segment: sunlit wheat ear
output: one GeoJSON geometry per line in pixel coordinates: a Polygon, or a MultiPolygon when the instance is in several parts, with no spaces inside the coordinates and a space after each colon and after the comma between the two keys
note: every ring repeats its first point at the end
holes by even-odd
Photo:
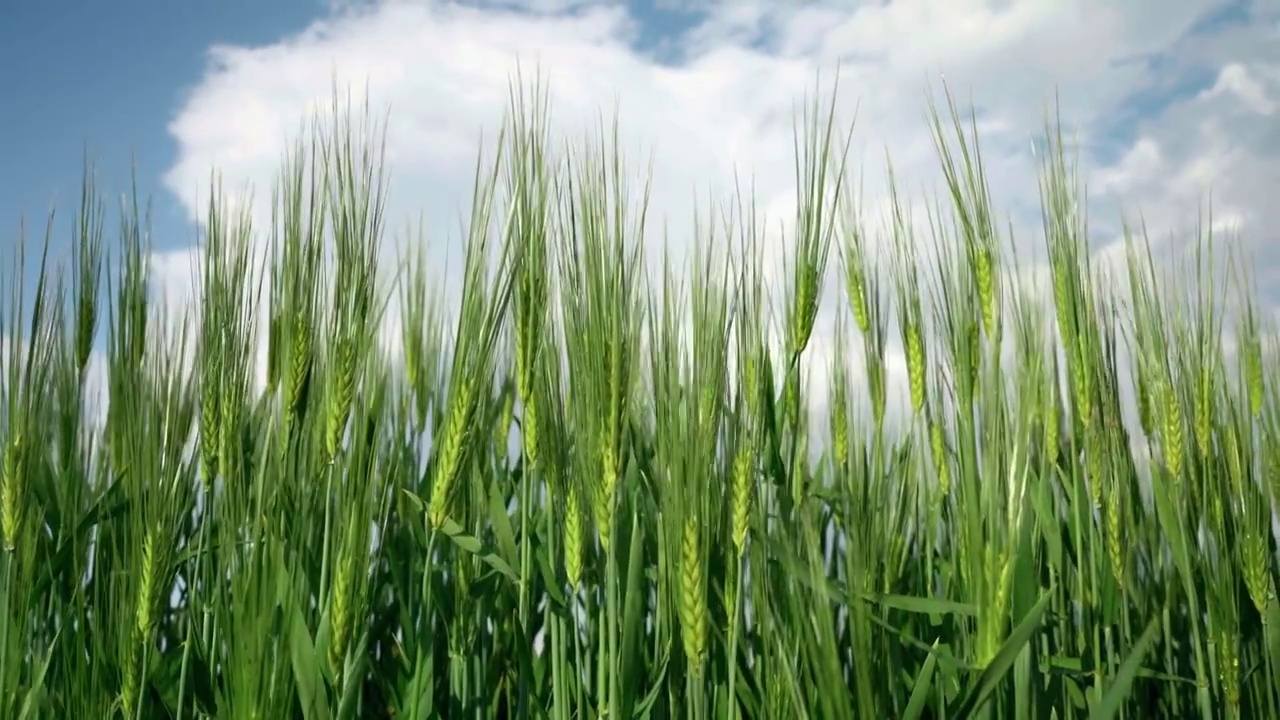
{"type": "Polygon", "coordinates": [[[537,400],[531,401],[522,403],[522,412],[520,428],[520,433],[523,447],[531,469],[536,470],[540,468],[541,458],[539,416],[537,400]]]}
{"type": "Polygon", "coordinates": [[[700,531],[696,518],[691,514],[685,518],[682,536],[681,551],[681,601],[680,608],[682,636],[686,655],[693,667],[694,675],[701,676],[706,650],[706,603],[703,562],[700,545],[700,531]]]}
{"type": "Polygon", "coordinates": [[[846,382],[837,382],[833,388],[830,411],[832,454],[836,467],[837,472],[843,472],[848,468],[849,456],[849,430],[848,391],[846,382]]]}
{"type": "Polygon", "coordinates": [[[1244,579],[1248,593],[1264,624],[1267,622],[1267,611],[1269,603],[1273,602],[1276,596],[1275,577],[1271,570],[1274,562],[1273,556],[1270,551],[1269,532],[1265,520],[1252,522],[1254,526],[1247,529],[1243,536],[1240,550],[1244,579]]]}
{"type": "Polygon", "coordinates": [[[338,341],[336,355],[336,366],[331,377],[333,385],[326,421],[325,447],[327,456],[331,461],[337,455],[348,421],[354,396],[358,371],[355,341],[348,336],[338,341]]]}
{"type": "Polygon", "coordinates": [[[1219,679],[1222,685],[1222,692],[1227,704],[1233,711],[1233,716],[1238,712],[1241,699],[1240,692],[1240,675],[1239,638],[1238,633],[1226,630],[1221,630],[1214,633],[1218,654],[1219,679]]]}
{"type": "Polygon", "coordinates": [[[449,407],[449,417],[438,461],[435,467],[428,518],[432,528],[441,528],[449,515],[451,498],[458,475],[459,467],[472,402],[471,395],[475,391],[470,379],[464,379],[458,390],[457,396],[451,400],[449,407]]]}
{"type": "Polygon", "coordinates": [[[222,390],[219,401],[219,427],[218,434],[219,444],[218,451],[219,469],[224,481],[229,481],[236,476],[240,469],[237,465],[239,458],[238,436],[239,424],[239,394],[229,373],[224,374],[222,390]]]}
{"type": "Polygon", "coordinates": [[[1261,417],[1266,389],[1263,368],[1261,344],[1255,336],[1247,342],[1244,353],[1245,378],[1251,413],[1256,418],[1261,417]]]}
{"type": "Polygon", "coordinates": [[[1046,391],[1043,436],[1049,467],[1053,468],[1057,466],[1060,451],[1061,411],[1059,404],[1060,397],[1057,388],[1057,376],[1053,375],[1046,391]]]}
{"type": "Polygon", "coordinates": [[[564,528],[564,561],[566,574],[571,592],[575,592],[581,587],[582,573],[582,554],[583,536],[581,499],[577,484],[570,485],[566,500],[564,528]]]}
{"type": "Polygon", "coordinates": [[[351,577],[351,562],[345,558],[339,557],[331,593],[332,601],[330,612],[330,636],[327,659],[331,674],[336,678],[340,677],[350,633],[351,615],[350,601],[351,577]]]}
{"type": "Polygon", "coordinates": [[[872,330],[867,298],[867,286],[864,274],[864,268],[860,260],[855,260],[848,265],[847,274],[847,294],[855,322],[861,333],[865,336],[872,330]]]}
{"type": "Polygon", "coordinates": [[[950,465],[947,455],[946,431],[938,410],[930,414],[929,429],[931,454],[938,480],[937,494],[939,503],[949,494],[951,481],[950,470],[950,465]]]}
{"type": "Polygon", "coordinates": [[[994,337],[997,329],[997,301],[996,274],[993,268],[993,254],[986,239],[979,239],[975,248],[973,269],[975,282],[978,291],[983,325],[988,334],[994,337]]]}
{"type": "Polygon", "coordinates": [[[738,557],[741,558],[745,553],[752,507],[752,500],[755,465],[754,450],[749,441],[741,441],[733,465],[731,496],[732,540],[738,557]]]}
{"type": "Polygon", "coordinates": [[[926,400],[926,387],[925,383],[927,370],[926,348],[921,325],[918,317],[907,322],[906,351],[907,357],[910,395],[913,411],[918,414],[923,410],[926,400]]]}
{"type": "MultiPolygon", "coordinates": [[[[539,340],[529,336],[535,331],[528,328],[532,321],[524,319],[515,334],[516,354],[516,391],[525,415],[536,415],[535,398],[537,391],[535,385],[537,362],[536,346],[539,340]]],[[[518,316],[533,314],[534,310],[527,306],[534,302],[523,296],[516,306],[518,316]]],[[[522,433],[525,421],[521,419],[522,433]]],[[[521,288],[526,292],[530,292],[526,287],[521,288]]],[[[536,453],[536,441],[533,449],[536,453]]],[[[536,418],[531,424],[536,425],[536,418]]],[[[525,452],[530,452],[527,446],[525,452]]]]}
{"type": "Polygon", "coordinates": [[[155,624],[155,602],[158,583],[160,542],[164,542],[153,529],[148,529],[145,536],[142,551],[142,567],[139,579],[135,617],[136,630],[139,637],[145,642],[155,624]]]}
{"type": "Polygon", "coordinates": [[[601,547],[607,554],[611,545],[615,493],[618,480],[618,465],[613,444],[602,437],[601,460],[601,476],[595,498],[595,518],[601,547]]]}
{"type": "Polygon", "coordinates": [[[1161,412],[1164,419],[1162,426],[1162,436],[1165,465],[1173,481],[1178,484],[1182,479],[1184,455],[1184,422],[1181,402],[1171,381],[1163,378],[1161,392],[1161,412]]]}
{"type": "Polygon", "coordinates": [[[1103,485],[1104,458],[1108,448],[1102,431],[1097,423],[1090,422],[1085,427],[1085,460],[1088,488],[1094,509],[1102,509],[1103,485]]]}
{"type": "Polygon", "coordinates": [[[311,379],[313,358],[312,329],[305,318],[297,317],[293,323],[290,372],[287,386],[286,407],[289,412],[290,421],[296,423],[305,414],[308,388],[311,379]]]}
{"type": "Polygon", "coordinates": [[[23,503],[26,490],[25,465],[23,461],[25,452],[24,436],[21,430],[13,432],[5,448],[0,470],[4,474],[0,478],[0,522],[5,550],[11,553],[16,549],[21,533],[23,503]]]}
{"type": "Polygon", "coordinates": [[[1128,550],[1123,534],[1126,529],[1120,483],[1113,483],[1108,494],[1108,504],[1105,515],[1108,555],[1113,576],[1122,591],[1126,589],[1126,558],[1128,550]]]}
{"type": "Polygon", "coordinates": [[[217,474],[219,464],[220,428],[221,420],[219,375],[217,361],[207,354],[202,360],[200,423],[200,471],[202,484],[208,490],[217,474]]]}
{"type": "MultiPolygon", "coordinates": [[[[138,704],[138,686],[139,682],[136,668],[137,662],[129,662],[126,667],[122,681],[120,693],[117,702],[123,712],[123,718],[135,717],[138,704]]],[[[140,650],[130,652],[135,656],[140,654],[140,650]]]]}
{"type": "Polygon", "coordinates": [[[1093,425],[1095,419],[1094,414],[1093,378],[1088,359],[1088,352],[1082,341],[1078,341],[1075,353],[1075,361],[1071,364],[1073,372],[1076,405],[1081,423],[1087,426],[1093,425]]]}
{"type": "Polygon", "coordinates": [[[1140,427],[1145,435],[1150,436],[1154,433],[1155,400],[1152,396],[1150,383],[1145,374],[1139,371],[1135,380],[1137,399],[1137,408],[1140,427]]]}
{"type": "Polygon", "coordinates": [[[1007,618],[1012,569],[1008,555],[993,543],[987,545],[983,553],[989,566],[993,571],[994,584],[990,589],[990,606],[984,610],[986,616],[982,643],[978,651],[978,661],[983,664],[988,663],[996,654],[999,643],[1003,637],[1007,618]]]}
{"type": "Polygon", "coordinates": [[[819,276],[817,268],[806,263],[798,271],[797,286],[795,290],[795,303],[792,320],[792,345],[789,349],[792,356],[798,356],[803,353],[809,342],[816,317],[819,276]]]}

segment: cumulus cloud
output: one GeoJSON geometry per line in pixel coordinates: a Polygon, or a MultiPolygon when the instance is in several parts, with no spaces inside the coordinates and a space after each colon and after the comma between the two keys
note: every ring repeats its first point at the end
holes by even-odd
{"type": "MultiPolygon", "coordinates": [[[[664,236],[679,250],[692,235],[695,203],[732,194],[736,176],[755,189],[757,206],[784,228],[794,212],[793,132],[798,106],[827,89],[839,65],[838,117],[856,121],[851,158],[865,179],[859,193],[873,218],[886,207],[885,152],[913,204],[937,192],[940,174],[925,114],[941,78],[975,114],[994,202],[1024,255],[1034,258],[1040,241],[1033,141],[1055,103],[1089,184],[1100,242],[1116,239],[1122,214],[1142,211],[1149,227],[1160,234],[1184,230],[1211,189],[1216,217],[1250,240],[1266,295],[1280,303],[1280,214],[1273,200],[1280,188],[1280,36],[1280,12],[1263,2],[1239,3],[1226,15],[1210,0],[1092,3],[899,0],[893,3],[703,3],[675,30],[664,30],[629,5],[560,0],[535,5],[495,2],[470,4],[401,1],[377,3],[343,2],[303,31],[262,47],[217,46],[170,124],[179,156],[163,180],[196,221],[204,208],[210,168],[217,168],[227,187],[253,185],[252,215],[259,229],[270,224],[269,191],[282,155],[308,115],[329,105],[334,87],[367,91],[372,109],[387,109],[388,220],[393,231],[422,216],[431,258],[456,263],[480,139],[493,140],[517,62],[549,79],[553,131],[569,142],[618,110],[620,136],[636,186],[652,160],[649,252],[655,257],[664,236]]],[[[812,360],[819,380],[834,348],[827,315],[812,360]]],[[[156,268],[185,278],[192,255],[179,250],[156,268]]],[[[766,259],[778,283],[782,265],[775,254],[766,259]]]]}

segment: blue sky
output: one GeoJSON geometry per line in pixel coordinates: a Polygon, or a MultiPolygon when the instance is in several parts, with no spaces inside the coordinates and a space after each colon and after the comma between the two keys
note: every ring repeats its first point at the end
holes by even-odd
{"type": "MultiPolygon", "coordinates": [[[[214,45],[263,46],[296,33],[331,11],[323,0],[280,0],[267,3],[239,0],[211,3],[157,3],[144,0],[122,0],[113,3],[63,0],[56,2],[10,2],[0,13],[0,97],[7,98],[0,110],[0,210],[0,267],[6,277],[20,223],[26,224],[29,247],[43,238],[50,207],[56,210],[53,238],[55,253],[66,249],[87,154],[97,173],[99,189],[108,195],[108,230],[114,227],[116,204],[135,179],[140,197],[151,202],[153,237],[157,250],[190,245],[193,229],[175,194],[162,185],[161,176],[175,161],[175,140],[167,127],[183,98],[207,71],[209,49],[214,45]]],[[[703,14],[695,11],[674,9],[661,2],[631,2],[628,6],[646,21],[634,44],[637,50],[668,61],[672,39],[703,14]]]]}
{"type": "MultiPolygon", "coordinates": [[[[563,137],[582,131],[617,102],[630,169],[638,176],[652,152],[651,240],[681,246],[691,235],[696,199],[728,197],[737,179],[754,180],[757,206],[785,228],[794,204],[793,113],[812,94],[815,79],[841,65],[840,118],[854,119],[854,151],[870,221],[884,210],[886,150],[916,212],[937,188],[938,168],[924,115],[939,79],[978,108],[985,165],[995,199],[1021,249],[1039,245],[1034,143],[1055,100],[1067,133],[1079,137],[1082,178],[1089,184],[1090,220],[1101,244],[1114,239],[1120,219],[1141,212],[1155,238],[1185,234],[1211,191],[1218,221],[1247,238],[1267,296],[1280,300],[1280,114],[1280,7],[1272,0],[1140,0],[1120,4],[997,0],[784,3],[748,0],[694,0],[697,12],[674,12],[670,0],[473,0],[466,5],[442,0],[365,0],[336,13],[322,0],[201,3],[8,2],[0,17],[0,270],[7,270],[20,214],[39,230],[55,197],[64,220],[54,239],[65,249],[86,145],[98,165],[101,189],[116,197],[128,187],[131,153],[136,157],[140,191],[154,201],[156,296],[170,304],[190,302],[194,233],[215,167],[227,188],[253,187],[252,214],[260,231],[271,219],[267,201],[281,154],[314,107],[329,98],[333,83],[369,96],[375,109],[389,108],[387,146],[391,183],[386,217],[393,232],[422,217],[430,255],[440,259],[457,256],[459,216],[465,212],[480,133],[495,133],[516,62],[537,64],[550,83],[554,131],[563,137]]],[[[813,344],[816,366],[834,339],[822,328],[813,344]]],[[[772,273],[782,269],[780,244],[763,259],[772,273]]]]}
{"type": "Polygon", "coordinates": [[[159,176],[174,160],[175,144],[166,127],[186,92],[202,77],[208,47],[217,43],[262,44],[300,29],[323,9],[315,0],[284,0],[266,3],[238,0],[210,3],[159,3],[142,0],[120,0],[108,3],[83,0],[60,0],[56,2],[8,2],[0,12],[0,118],[0,219],[0,254],[8,264],[20,217],[25,217],[32,241],[41,239],[50,206],[57,207],[62,229],[54,238],[63,243],[68,236],[66,226],[77,202],[86,149],[98,168],[99,186],[116,197],[127,191],[135,164],[140,195],[152,198],[155,241],[160,246],[187,245],[192,237],[176,199],[160,187],[159,176]]]}
{"type": "MultiPolygon", "coordinates": [[[[85,149],[98,166],[102,189],[118,194],[127,190],[134,162],[141,193],[152,200],[156,242],[161,249],[189,244],[192,233],[177,199],[159,181],[175,160],[175,140],[167,127],[188,92],[200,82],[207,69],[209,48],[215,45],[268,46],[298,32],[329,11],[323,0],[284,0],[268,3],[233,0],[217,3],[177,4],[124,0],[114,3],[67,0],[55,3],[13,3],[0,12],[0,94],[8,100],[0,109],[0,148],[6,161],[0,168],[0,219],[9,231],[0,234],[0,252],[7,256],[21,215],[35,234],[41,233],[48,208],[54,203],[68,214],[74,207],[85,149]]],[[[1211,87],[1217,74],[1212,66],[1180,64],[1176,45],[1123,60],[1149,65],[1155,74],[1151,83],[1134,90],[1096,144],[1101,160],[1115,161],[1145,123],[1174,102],[1211,87]]],[[[640,26],[628,43],[634,50],[667,64],[682,61],[681,35],[707,16],[706,11],[672,10],[673,3],[631,1],[625,4],[640,26]]],[[[1186,30],[1189,37],[1253,22],[1247,2],[1232,2],[1202,12],[1186,30]]]]}

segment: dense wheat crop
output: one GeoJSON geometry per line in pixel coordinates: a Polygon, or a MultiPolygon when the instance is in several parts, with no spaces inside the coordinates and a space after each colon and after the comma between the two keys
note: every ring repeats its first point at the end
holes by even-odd
{"type": "Polygon", "coordinates": [[[1203,236],[1186,264],[1157,259],[1139,233],[1119,263],[1092,255],[1076,173],[1052,124],[1040,146],[1044,265],[1019,265],[986,185],[974,130],[953,107],[930,115],[946,188],[922,224],[895,195],[887,224],[865,222],[852,188],[847,133],[816,103],[797,128],[797,202],[784,283],[769,286],[758,257],[764,233],[750,198],[739,195],[699,222],[691,255],[651,266],[692,268],[651,277],[647,197],[606,129],[591,144],[554,142],[544,92],[515,83],[496,159],[478,167],[459,296],[447,304],[421,251],[387,264],[380,144],[340,109],[287,159],[265,228],[215,194],[206,212],[195,307],[158,332],[144,213],[130,203],[113,233],[93,183],[86,181],[69,262],[14,256],[5,280],[0,418],[0,718],[815,718],[1280,717],[1280,609],[1273,524],[1280,495],[1280,370],[1244,264],[1203,236]],[[802,381],[820,318],[840,318],[822,384],[802,381]],[[86,399],[94,358],[102,359],[108,402],[100,409],[86,399]],[[907,378],[904,407],[891,403],[893,372],[907,378]]]}

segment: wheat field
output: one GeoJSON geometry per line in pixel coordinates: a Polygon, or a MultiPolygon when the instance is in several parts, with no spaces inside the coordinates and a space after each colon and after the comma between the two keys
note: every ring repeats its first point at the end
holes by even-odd
{"type": "Polygon", "coordinates": [[[663,257],[656,279],[643,270],[659,251],[640,242],[653,215],[606,126],[593,142],[556,143],[542,85],[514,82],[496,159],[478,166],[459,294],[446,302],[421,247],[388,266],[379,144],[336,105],[332,126],[303,138],[283,166],[266,228],[214,195],[206,212],[194,305],[161,333],[150,287],[149,234],[137,201],[124,204],[115,231],[89,171],[75,221],[75,254],[62,264],[25,238],[4,281],[0,394],[0,718],[818,718],[1280,718],[1280,610],[1274,525],[1280,494],[1280,403],[1273,333],[1243,258],[1206,231],[1179,263],[1156,257],[1140,229],[1128,233],[1120,260],[1101,262],[1090,243],[1083,190],[1056,124],[1046,124],[1039,174],[1045,283],[1029,283],[986,185],[974,128],[952,104],[930,115],[945,187],[922,224],[896,195],[884,229],[859,220],[847,131],[816,101],[797,125],[797,205],[783,286],[769,284],[757,259],[763,231],[750,196],[730,197],[697,232],[689,257],[663,257]],[[820,384],[801,382],[819,317],[836,317],[838,339],[820,384]],[[889,343],[904,349],[907,402],[891,403],[889,343]],[[102,357],[105,403],[90,402],[92,358],[102,357]]]}

